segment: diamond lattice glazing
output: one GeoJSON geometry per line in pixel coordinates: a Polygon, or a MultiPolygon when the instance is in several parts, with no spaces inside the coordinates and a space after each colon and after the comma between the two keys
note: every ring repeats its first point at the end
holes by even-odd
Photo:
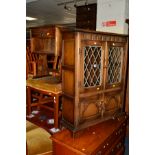
{"type": "Polygon", "coordinates": [[[102,48],[101,46],[85,46],[84,49],[84,87],[91,87],[100,85],[101,79],[101,60],[102,52],[101,54],[102,48]]]}
{"type": "Polygon", "coordinates": [[[121,74],[122,60],[123,48],[121,47],[110,47],[109,49],[108,64],[108,82],[109,84],[118,83],[121,81],[121,74]]]}

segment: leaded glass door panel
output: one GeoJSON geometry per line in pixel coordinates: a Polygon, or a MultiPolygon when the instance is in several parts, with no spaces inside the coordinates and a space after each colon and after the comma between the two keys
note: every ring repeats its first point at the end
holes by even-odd
{"type": "Polygon", "coordinates": [[[107,70],[106,75],[107,73],[106,80],[106,85],[109,87],[114,87],[112,88],[119,86],[121,86],[123,70],[124,57],[124,53],[125,49],[124,48],[124,44],[120,43],[108,43],[107,50],[107,70]]]}
{"type": "Polygon", "coordinates": [[[80,75],[81,73],[81,82],[80,80],[81,86],[81,91],[93,91],[95,90],[99,91],[102,89],[103,83],[103,63],[104,51],[105,51],[103,43],[94,41],[83,41],[82,44],[80,59],[81,70],[80,75]]]}

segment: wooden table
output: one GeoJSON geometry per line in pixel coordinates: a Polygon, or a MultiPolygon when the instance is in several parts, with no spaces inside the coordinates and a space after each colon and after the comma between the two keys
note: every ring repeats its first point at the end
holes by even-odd
{"type": "Polygon", "coordinates": [[[59,103],[59,99],[62,94],[61,85],[61,84],[58,79],[55,78],[57,77],[46,77],[44,78],[32,79],[28,79],[26,82],[27,100],[27,113],[28,115],[31,114],[31,108],[32,106],[36,106],[46,108],[54,112],[54,127],[57,128],[58,128],[58,121],[59,103]],[[54,107],[53,108],[45,105],[45,103],[49,103],[47,102],[52,102],[54,103],[54,107]],[[34,103],[32,99],[33,97],[37,99],[38,101],[34,103]],[[32,92],[35,92],[40,95],[38,95],[32,94],[32,92]]]}

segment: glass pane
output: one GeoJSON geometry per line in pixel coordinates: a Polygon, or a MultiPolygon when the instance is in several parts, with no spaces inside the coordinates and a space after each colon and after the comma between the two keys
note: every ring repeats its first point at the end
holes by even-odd
{"type": "Polygon", "coordinates": [[[91,87],[100,85],[101,81],[101,58],[102,52],[101,54],[102,48],[101,46],[85,46],[84,49],[84,87],[91,87]]]}
{"type": "Polygon", "coordinates": [[[108,60],[108,82],[109,84],[118,83],[121,81],[121,75],[122,61],[123,51],[123,47],[110,47],[108,53],[109,51],[108,60]]]}

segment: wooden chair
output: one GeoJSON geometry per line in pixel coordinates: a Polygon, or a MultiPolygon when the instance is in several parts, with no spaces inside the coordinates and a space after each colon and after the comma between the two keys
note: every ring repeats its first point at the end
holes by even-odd
{"type": "Polygon", "coordinates": [[[39,59],[37,55],[31,53],[30,49],[28,46],[26,49],[26,68],[27,66],[26,71],[27,69],[27,74],[30,74],[35,75],[36,73],[36,63],[38,60],[39,59]]]}
{"type": "Polygon", "coordinates": [[[32,53],[30,50],[30,48],[27,48],[26,51],[26,65],[27,69],[26,67],[27,73],[26,71],[27,75],[27,79],[29,74],[33,77],[38,77],[45,76],[49,74],[47,62],[47,58],[45,54],[40,54],[32,53]]]}
{"type": "Polygon", "coordinates": [[[55,56],[53,63],[53,68],[50,72],[50,75],[54,76],[58,76],[61,77],[62,70],[61,57],[59,56],[55,56]]]}

